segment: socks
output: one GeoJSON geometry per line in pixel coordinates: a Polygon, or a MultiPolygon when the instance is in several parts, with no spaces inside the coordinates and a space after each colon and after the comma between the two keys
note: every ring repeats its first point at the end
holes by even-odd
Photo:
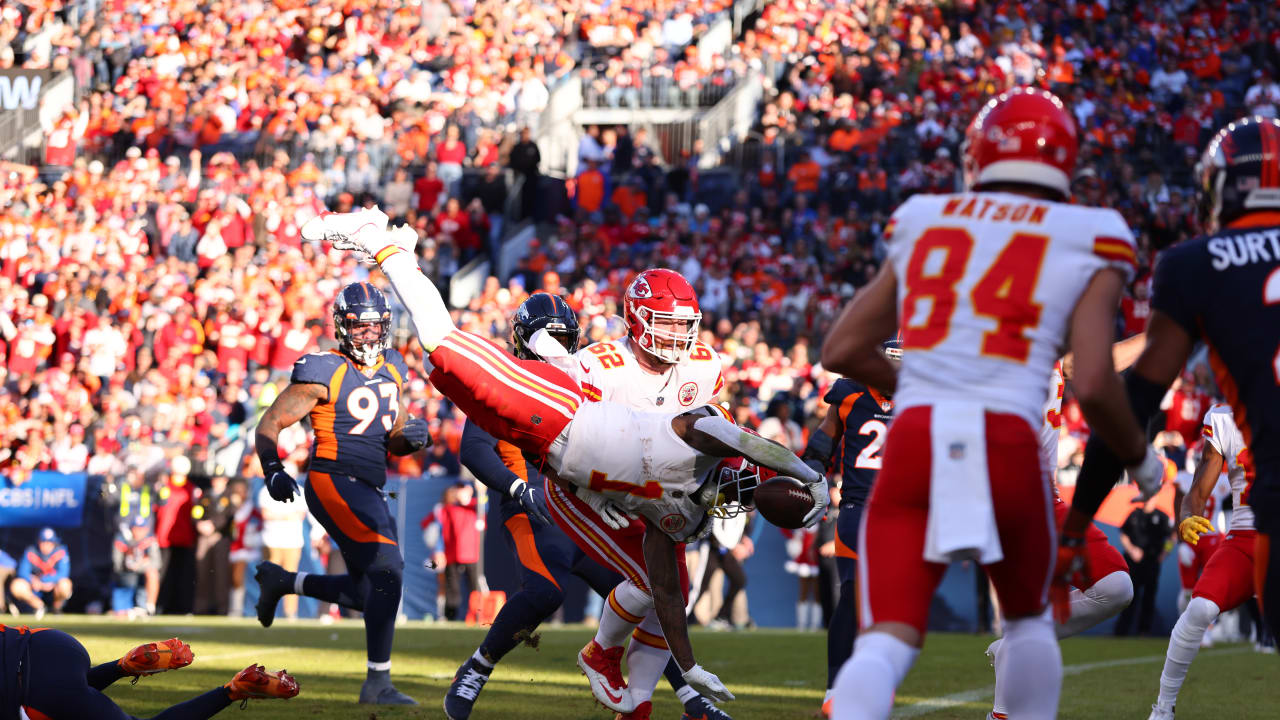
{"type": "Polygon", "coordinates": [[[495,666],[495,662],[491,662],[479,648],[472,654],[472,660],[483,668],[490,670],[495,666]]]}
{"type": "Polygon", "coordinates": [[[173,706],[152,717],[151,720],[189,720],[193,718],[209,718],[217,714],[232,704],[228,690],[224,687],[218,687],[192,699],[173,706]]]}
{"type": "Polygon", "coordinates": [[[231,589],[228,617],[242,617],[244,613],[244,602],[246,591],[245,587],[240,587],[231,589]]]}
{"type": "Polygon", "coordinates": [[[918,649],[887,633],[881,632],[867,632],[860,635],[855,644],[854,654],[839,672],[834,689],[834,699],[831,716],[833,720],[885,720],[891,713],[895,690],[908,673],[919,653],[918,649]]]}
{"type": "Polygon", "coordinates": [[[300,572],[295,573],[294,584],[294,594],[305,595],[304,586],[305,579],[308,577],[308,573],[299,571],[300,572]]]}
{"type": "Polygon", "coordinates": [[[1160,707],[1172,710],[1177,701],[1177,696],[1189,670],[1190,665],[1199,651],[1203,637],[1209,626],[1219,614],[1219,607],[1207,598],[1197,597],[1188,602],[1187,610],[1179,617],[1171,634],[1166,660],[1160,681],[1160,689],[1157,703],[1160,707]]]}
{"type": "Polygon", "coordinates": [[[841,583],[839,598],[828,628],[827,649],[828,674],[827,689],[833,688],[837,673],[851,655],[858,628],[857,607],[853,581],[841,583]]]}
{"type": "Polygon", "coordinates": [[[629,637],[653,607],[652,598],[629,581],[624,581],[615,587],[606,600],[595,639],[603,648],[616,647],[624,644],[629,637]]]}
{"type": "Polygon", "coordinates": [[[809,622],[808,629],[812,631],[817,631],[822,629],[823,616],[821,603],[817,601],[810,601],[809,614],[809,622]]]}
{"type": "Polygon", "coordinates": [[[365,593],[352,579],[350,575],[318,575],[299,572],[294,584],[296,593],[359,611],[363,611],[365,593]]]}
{"type": "Polygon", "coordinates": [[[632,697],[637,704],[650,699],[658,681],[670,658],[670,653],[655,612],[651,610],[634,631],[626,653],[628,675],[627,679],[632,697]]]}
{"type": "Polygon", "coordinates": [[[700,697],[698,692],[690,686],[686,684],[676,690],[676,697],[683,705],[687,705],[690,701],[700,697]]]}
{"type": "Polygon", "coordinates": [[[1097,581],[1094,585],[1082,592],[1073,588],[1070,593],[1071,616],[1068,621],[1057,626],[1056,633],[1058,638],[1070,637],[1084,631],[1121,612],[1129,605],[1133,597],[1133,585],[1129,574],[1124,571],[1116,571],[1097,581]]]}
{"type": "Polygon", "coordinates": [[[797,602],[796,609],[796,629],[802,631],[806,629],[808,625],[809,602],[801,600],[797,602]]]}
{"type": "Polygon", "coordinates": [[[101,691],[126,675],[120,670],[119,659],[92,667],[86,673],[86,682],[88,686],[96,690],[101,691]]]}
{"type": "Polygon", "coordinates": [[[1037,616],[1006,620],[1004,637],[996,659],[996,673],[1003,687],[1003,710],[1011,717],[1028,720],[1052,720],[1056,717],[1062,679],[1062,663],[1050,609],[1037,616]]]}
{"type": "Polygon", "coordinates": [[[388,278],[410,315],[420,342],[427,353],[434,351],[441,341],[456,329],[448,310],[438,290],[420,270],[412,253],[396,252],[381,263],[381,269],[388,278]]]}

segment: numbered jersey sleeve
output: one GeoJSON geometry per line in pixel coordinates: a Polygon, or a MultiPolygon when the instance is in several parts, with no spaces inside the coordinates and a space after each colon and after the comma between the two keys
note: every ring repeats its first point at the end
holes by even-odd
{"type": "Polygon", "coordinates": [[[1230,407],[1223,405],[1218,405],[1211,408],[1205,415],[1202,430],[1202,436],[1207,444],[1211,446],[1224,458],[1226,471],[1231,474],[1239,464],[1238,458],[1244,447],[1243,438],[1234,421],[1234,417],[1230,407]]]}
{"type": "Polygon", "coordinates": [[[841,474],[841,505],[865,505],[882,462],[880,453],[885,441],[892,411],[892,403],[860,384],[847,379],[839,379],[823,398],[832,406],[830,412],[836,412],[842,431],[833,454],[833,466],[838,464],[841,474]]]}

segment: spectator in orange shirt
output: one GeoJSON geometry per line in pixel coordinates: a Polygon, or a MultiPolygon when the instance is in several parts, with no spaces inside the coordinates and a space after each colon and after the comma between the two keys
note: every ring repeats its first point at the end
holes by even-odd
{"type": "Polygon", "coordinates": [[[599,212],[602,207],[605,196],[606,187],[606,180],[596,161],[592,160],[587,163],[587,169],[578,175],[576,179],[576,200],[578,207],[592,214],[599,212]]]}
{"type": "Polygon", "coordinates": [[[822,174],[821,166],[813,160],[809,152],[805,151],[800,154],[800,160],[787,172],[787,177],[791,184],[793,192],[813,195],[817,193],[822,174]]]}

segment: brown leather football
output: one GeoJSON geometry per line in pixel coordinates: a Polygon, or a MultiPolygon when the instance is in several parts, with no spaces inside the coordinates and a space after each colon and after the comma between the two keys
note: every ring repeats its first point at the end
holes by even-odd
{"type": "Polygon", "coordinates": [[[786,476],[777,476],[756,487],[754,494],[754,504],[763,517],[776,526],[788,529],[800,529],[804,518],[814,506],[814,501],[805,485],[797,479],[786,476]]]}

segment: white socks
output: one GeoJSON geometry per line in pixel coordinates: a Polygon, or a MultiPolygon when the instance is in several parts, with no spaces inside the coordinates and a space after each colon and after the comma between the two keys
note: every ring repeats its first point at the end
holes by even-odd
{"type": "MultiPolygon", "coordinates": [[[[639,624],[649,615],[653,608],[652,598],[628,580],[617,585],[606,599],[595,638],[596,642],[603,648],[615,647],[623,645],[639,624]]],[[[661,636],[660,629],[657,634],[661,636]]]]}
{"type": "Polygon", "coordinates": [[[1057,626],[1057,638],[1074,636],[1123,611],[1133,599],[1133,585],[1129,574],[1124,571],[1116,571],[1100,579],[1093,586],[1082,592],[1073,588],[1070,593],[1071,616],[1067,621],[1057,626]]]}
{"type": "Polygon", "coordinates": [[[920,651],[888,633],[880,632],[867,632],[859,635],[855,643],[854,655],[844,664],[836,679],[832,712],[832,720],[884,720],[889,717],[896,689],[909,671],[920,651]]]}
{"type": "Polygon", "coordinates": [[[304,595],[304,581],[308,574],[300,571],[295,574],[294,593],[298,595],[304,595]]]}
{"type": "Polygon", "coordinates": [[[230,594],[230,599],[228,617],[241,617],[244,613],[244,602],[246,591],[245,587],[232,588],[230,594]]]}
{"type": "Polygon", "coordinates": [[[1176,702],[1177,696],[1189,670],[1190,665],[1197,654],[1206,631],[1221,611],[1215,603],[1203,597],[1195,597],[1189,602],[1186,610],[1179,618],[1171,634],[1165,665],[1161,675],[1160,688],[1157,705],[1162,708],[1172,710],[1176,702]]]}
{"type": "Polygon", "coordinates": [[[796,626],[798,630],[817,630],[821,629],[822,621],[822,611],[821,604],[816,601],[798,601],[796,607],[796,626]]]}
{"type": "Polygon", "coordinates": [[[472,658],[477,664],[490,669],[494,668],[494,664],[483,656],[483,655],[478,648],[473,654],[472,658]]]}
{"type": "Polygon", "coordinates": [[[997,705],[996,709],[1020,720],[1051,720],[1056,717],[1062,679],[1062,663],[1050,609],[1039,615],[1028,618],[1006,619],[1004,636],[997,652],[995,665],[1002,705],[997,705]]]}
{"type": "Polygon", "coordinates": [[[427,353],[434,351],[441,341],[457,329],[438,290],[420,270],[413,254],[404,251],[395,253],[383,261],[380,268],[388,278],[410,315],[420,342],[427,353]]]}
{"type": "Polygon", "coordinates": [[[650,699],[663,672],[670,658],[670,652],[665,641],[662,630],[655,611],[651,610],[634,631],[626,653],[628,686],[633,699],[638,704],[650,699]]]}

